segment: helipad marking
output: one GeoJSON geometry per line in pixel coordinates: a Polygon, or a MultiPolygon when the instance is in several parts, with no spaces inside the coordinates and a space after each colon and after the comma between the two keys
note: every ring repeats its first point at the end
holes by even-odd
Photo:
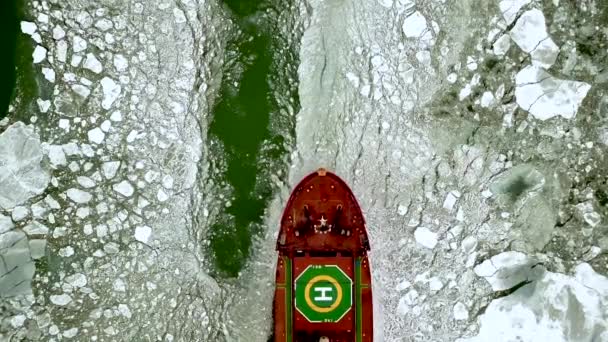
{"type": "Polygon", "coordinates": [[[309,265],[295,280],[294,288],[295,296],[295,308],[310,322],[337,322],[343,318],[350,310],[353,304],[353,283],[349,276],[337,265],[309,265]]]}
{"type": "Polygon", "coordinates": [[[306,302],[311,309],[317,312],[321,313],[325,313],[330,312],[334,310],[341,304],[342,298],[342,287],[335,279],[330,276],[326,275],[320,275],[311,279],[306,286],[305,291],[305,298],[306,302]],[[315,302],[325,302],[329,301],[333,303],[330,306],[325,308],[316,305],[310,297],[310,291],[312,287],[315,292],[322,292],[322,296],[313,298],[315,302]],[[334,288],[328,287],[317,287],[313,288],[313,286],[322,281],[326,281],[331,283],[334,287],[334,288]],[[331,292],[335,288],[336,289],[337,295],[334,301],[333,297],[326,296],[326,292],[331,292]]]}

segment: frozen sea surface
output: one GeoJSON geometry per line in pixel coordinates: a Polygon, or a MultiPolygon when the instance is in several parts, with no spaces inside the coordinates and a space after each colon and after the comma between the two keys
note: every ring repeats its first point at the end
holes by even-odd
{"type": "MultiPolygon", "coordinates": [[[[283,139],[286,151],[274,158],[258,158],[253,168],[272,190],[250,257],[235,278],[219,276],[210,265],[209,232],[232,204],[233,187],[214,175],[224,170],[227,151],[208,135],[222,81],[238,76],[232,44],[242,33],[229,8],[213,0],[114,1],[46,0],[28,3],[30,19],[19,27],[32,42],[32,62],[39,88],[36,98],[16,98],[0,128],[0,339],[61,341],[65,340],[170,341],[266,341],[270,332],[277,224],[291,187],[308,173],[321,166],[334,170],[350,184],[364,211],[371,236],[376,325],[374,341],[608,341],[608,278],[608,178],[608,117],[606,57],[608,8],[600,1],[437,1],[385,0],[295,1],[288,11],[270,6],[264,14],[275,18],[280,35],[295,39],[297,78],[277,63],[271,88],[281,110],[269,117],[269,130],[283,139]],[[281,82],[298,86],[296,99],[281,91],[281,82]]],[[[273,144],[263,143],[260,156],[274,155],[273,144]]]]}

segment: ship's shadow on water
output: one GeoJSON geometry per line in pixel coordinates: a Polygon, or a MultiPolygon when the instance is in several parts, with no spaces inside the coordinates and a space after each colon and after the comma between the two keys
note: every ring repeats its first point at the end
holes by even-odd
{"type": "Polygon", "coordinates": [[[214,105],[208,134],[213,144],[210,159],[210,174],[217,191],[223,195],[223,203],[217,204],[221,211],[211,225],[209,237],[212,268],[217,276],[237,277],[251,254],[252,242],[256,236],[262,233],[265,212],[268,202],[277,189],[273,177],[285,178],[287,167],[287,158],[293,138],[295,120],[287,114],[297,112],[298,103],[297,94],[297,49],[292,45],[295,40],[285,36],[284,31],[292,34],[295,29],[281,30],[280,18],[291,8],[291,1],[252,1],[222,0],[234,28],[226,44],[225,59],[220,88],[214,105]],[[290,75],[291,83],[284,78],[290,75]]]}

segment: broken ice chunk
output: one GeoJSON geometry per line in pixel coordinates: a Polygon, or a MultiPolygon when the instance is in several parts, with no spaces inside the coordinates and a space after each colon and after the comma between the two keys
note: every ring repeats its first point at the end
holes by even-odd
{"type": "Polygon", "coordinates": [[[21,31],[21,32],[30,36],[31,36],[36,32],[37,28],[36,24],[32,22],[23,21],[20,23],[21,31]]]}
{"type": "Polygon", "coordinates": [[[88,53],[85,60],[84,64],[84,68],[89,70],[97,74],[100,74],[103,70],[102,64],[101,63],[94,54],[90,53],[88,53]]]}
{"type": "Polygon", "coordinates": [[[52,69],[48,68],[44,68],[43,67],[42,72],[46,80],[47,79],[49,82],[54,83],[55,81],[55,76],[56,78],[55,71],[52,69]]]}
{"type": "Polygon", "coordinates": [[[120,166],[121,161],[109,161],[111,162],[106,162],[102,165],[102,169],[103,173],[106,178],[106,179],[110,179],[114,178],[120,166]]]}
{"type": "Polygon", "coordinates": [[[427,25],[427,20],[418,10],[411,15],[404,20],[402,27],[403,32],[407,38],[419,38],[428,30],[427,25]]]}
{"type": "Polygon", "coordinates": [[[460,193],[456,191],[451,191],[453,192],[448,193],[445,199],[443,204],[443,208],[444,208],[451,211],[454,207],[457,201],[460,196],[460,193]]]}
{"type": "Polygon", "coordinates": [[[89,141],[96,144],[100,144],[104,141],[105,137],[105,133],[99,128],[97,127],[87,132],[89,141]]]}
{"type": "Polygon", "coordinates": [[[502,0],[499,4],[500,10],[505,20],[507,25],[511,24],[515,20],[520,9],[524,6],[530,3],[533,0],[502,0]]]}
{"type": "Polygon", "coordinates": [[[418,243],[423,246],[430,249],[433,249],[436,245],[438,241],[437,236],[437,234],[429,230],[428,228],[424,227],[419,227],[414,233],[415,238],[418,243]]]}
{"type": "Polygon", "coordinates": [[[49,160],[50,160],[52,166],[56,167],[66,165],[67,163],[66,157],[64,152],[62,146],[58,145],[49,145],[47,148],[49,160]]]}
{"type": "Polygon", "coordinates": [[[10,230],[14,227],[14,225],[10,217],[4,216],[0,214],[0,234],[4,233],[10,230]]]}
{"type": "Polygon", "coordinates": [[[515,93],[517,104],[523,109],[529,112],[536,118],[543,121],[557,116],[561,116],[567,119],[574,118],[579,108],[591,87],[589,84],[582,82],[562,80],[556,78],[537,66],[527,66],[516,75],[516,88],[515,93]]]}
{"type": "Polygon", "coordinates": [[[34,221],[29,224],[23,228],[23,230],[26,234],[31,235],[44,235],[48,234],[49,230],[49,228],[40,223],[36,221],[34,221]]]}
{"type": "Polygon", "coordinates": [[[505,34],[498,38],[493,45],[493,53],[498,56],[504,56],[508,51],[510,47],[511,43],[511,39],[509,35],[505,34]]]}
{"type": "Polygon", "coordinates": [[[68,189],[66,193],[69,199],[76,203],[82,204],[88,202],[92,199],[92,195],[90,193],[83,191],[79,189],[71,188],[72,189],[68,189]]]}
{"type": "Polygon", "coordinates": [[[62,27],[58,26],[56,26],[53,28],[52,35],[54,40],[60,40],[64,38],[66,34],[62,27]]]}
{"type": "Polygon", "coordinates": [[[533,65],[539,66],[545,68],[551,67],[554,63],[559,52],[559,47],[552,41],[546,30],[544,14],[539,9],[534,9],[525,12],[519,19],[513,28],[510,33],[512,39],[522,50],[531,55],[533,65]]]}
{"type": "Polygon", "coordinates": [[[40,166],[43,156],[43,152],[38,135],[34,133],[33,128],[27,126],[21,122],[17,122],[0,134],[0,169],[0,208],[10,209],[34,196],[42,193],[46,188],[50,180],[50,174],[40,166]]]}
{"type": "Polygon", "coordinates": [[[147,226],[139,226],[137,227],[136,227],[134,235],[136,240],[147,244],[152,234],[152,231],[151,227],[147,226]]]}
{"type": "Polygon", "coordinates": [[[132,185],[127,181],[123,181],[121,182],[113,185],[113,190],[125,197],[129,197],[133,195],[134,191],[134,189],[132,185]]]}
{"type": "Polygon", "coordinates": [[[488,108],[494,106],[496,102],[496,100],[492,92],[488,91],[487,91],[485,92],[484,92],[480,101],[480,104],[482,108],[488,108]]]}
{"type": "Polygon", "coordinates": [[[116,54],[113,59],[113,62],[115,67],[117,71],[122,72],[128,69],[128,62],[126,58],[122,55],[118,54],[116,54]]]}
{"type": "Polygon", "coordinates": [[[513,287],[525,281],[537,279],[539,274],[544,270],[540,267],[532,268],[536,263],[534,260],[523,253],[514,251],[507,251],[494,256],[475,267],[474,271],[477,275],[486,279],[494,291],[502,291],[513,287]]]}
{"type": "Polygon", "coordinates": [[[455,320],[467,320],[469,317],[468,309],[467,308],[462,302],[458,302],[453,308],[453,315],[455,320]]]}
{"type": "Polygon", "coordinates": [[[81,52],[87,49],[88,43],[87,45],[87,41],[78,36],[74,36],[73,41],[73,52],[76,53],[81,52]]]}
{"type": "Polygon", "coordinates": [[[46,59],[47,55],[47,49],[39,45],[37,45],[32,55],[33,59],[33,63],[36,64],[40,63],[46,59]]]}
{"type": "Polygon", "coordinates": [[[52,303],[59,306],[64,306],[68,304],[72,301],[72,299],[69,295],[65,294],[60,294],[62,295],[51,295],[49,298],[52,303]]]}
{"type": "Polygon", "coordinates": [[[110,109],[113,104],[119,96],[122,90],[120,85],[110,78],[104,77],[101,81],[102,89],[103,93],[102,108],[106,109],[106,110],[110,109]]]}

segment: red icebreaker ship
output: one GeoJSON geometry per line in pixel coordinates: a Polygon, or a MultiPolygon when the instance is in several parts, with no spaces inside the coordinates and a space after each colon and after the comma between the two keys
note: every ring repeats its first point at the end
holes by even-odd
{"type": "Polygon", "coordinates": [[[276,247],[279,253],[276,274],[276,286],[274,300],[274,341],[287,342],[372,342],[373,336],[372,293],[370,267],[367,254],[370,248],[362,212],[352,192],[343,180],[322,168],[306,177],[295,187],[284,210],[276,247]]]}

